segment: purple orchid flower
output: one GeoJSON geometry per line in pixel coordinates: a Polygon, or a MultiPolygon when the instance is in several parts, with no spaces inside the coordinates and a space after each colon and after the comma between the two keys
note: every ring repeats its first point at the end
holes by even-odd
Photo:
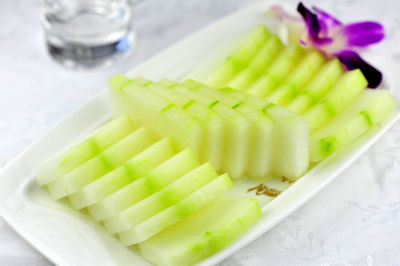
{"type": "Polygon", "coordinates": [[[325,54],[329,56],[336,56],[343,65],[349,70],[359,68],[362,72],[368,81],[368,87],[373,88],[378,87],[382,80],[382,76],[381,72],[362,59],[357,50],[379,42],[385,37],[383,26],[376,22],[370,21],[358,22],[345,25],[328,13],[314,6],[311,11],[300,2],[298,5],[297,10],[300,14],[302,18],[295,17],[288,14],[280,7],[273,7],[270,11],[282,20],[287,22],[292,29],[294,25],[303,24],[303,30],[304,34],[296,37],[302,45],[311,46],[318,49],[325,54]]]}

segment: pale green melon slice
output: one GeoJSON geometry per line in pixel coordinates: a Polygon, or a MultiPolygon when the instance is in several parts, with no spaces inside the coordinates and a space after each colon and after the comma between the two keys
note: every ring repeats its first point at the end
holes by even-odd
{"type": "Polygon", "coordinates": [[[311,134],[310,151],[310,160],[313,162],[317,162],[329,156],[339,149],[348,145],[372,127],[381,125],[386,121],[397,105],[398,104],[388,90],[364,90],[361,94],[350,106],[324,126],[320,128],[311,134]]]}
{"type": "Polygon", "coordinates": [[[157,192],[148,197],[118,214],[105,220],[104,223],[107,229],[113,234],[127,230],[141,223],[167,208],[175,204],[182,199],[217,177],[217,174],[211,164],[208,162],[194,169],[157,192]]]}
{"type": "Polygon", "coordinates": [[[325,58],[317,51],[312,51],[306,55],[304,59],[299,63],[293,71],[281,85],[273,92],[265,97],[265,99],[271,102],[279,105],[283,105],[295,97],[303,90],[305,86],[323,64],[325,62],[325,58]]]}
{"type": "Polygon", "coordinates": [[[275,60],[261,77],[249,87],[246,91],[248,93],[260,97],[264,97],[276,89],[282,82],[292,71],[299,62],[305,53],[305,49],[298,44],[291,44],[286,47],[278,56],[275,60]]]}
{"type": "MultiPolygon", "coordinates": [[[[204,128],[204,144],[200,160],[203,162],[210,161],[217,170],[221,170],[221,160],[223,156],[222,151],[223,145],[222,145],[224,136],[226,132],[224,119],[214,111],[204,106],[195,100],[187,97],[163,86],[163,80],[146,86],[150,90],[181,108],[198,119],[202,124],[204,128]]],[[[170,86],[173,85],[171,80],[170,86]]],[[[165,79],[164,82],[168,82],[165,79]]]]}
{"type": "Polygon", "coordinates": [[[126,115],[114,119],[99,128],[92,133],[91,136],[82,142],[68,149],[60,155],[54,158],[53,158],[39,166],[35,170],[35,175],[37,183],[42,186],[62,177],[62,176],[101,152],[129,134],[135,129],[131,119],[126,115]]]}
{"type": "Polygon", "coordinates": [[[324,65],[299,95],[295,99],[284,106],[290,110],[298,114],[302,114],[324,97],[328,91],[332,88],[339,78],[344,74],[344,70],[340,63],[337,59],[333,59],[324,65]]]}
{"type": "Polygon", "coordinates": [[[229,88],[222,88],[220,91],[250,105],[254,106],[259,110],[272,119],[276,126],[275,128],[274,157],[272,168],[273,172],[279,175],[292,179],[298,179],[308,169],[309,161],[307,158],[309,157],[309,131],[308,124],[304,119],[292,112],[286,109],[254,96],[229,88]]]}
{"type": "Polygon", "coordinates": [[[169,138],[165,138],[152,145],[129,160],[121,166],[110,172],[93,182],[87,185],[73,194],[69,197],[75,209],[80,209],[92,205],[114,192],[118,191],[118,190],[142,176],[163,162],[175,155],[177,151],[172,142],[169,138]]]}
{"type": "Polygon", "coordinates": [[[150,218],[126,231],[119,233],[122,243],[127,246],[141,242],[161,232],[167,228],[175,224],[191,214],[194,213],[222,194],[234,185],[227,174],[223,174],[189,195],[177,203],[153,216],[150,218]]]}
{"type": "Polygon", "coordinates": [[[58,199],[70,195],[97,179],[121,165],[126,161],[149,146],[154,142],[153,136],[148,132],[146,128],[140,128],[116,143],[96,156],[82,164],[62,177],[48,184],[47,185],[49,192],[54,199],[58,199]]]}
{"type": "MultiPolygon", "coordinates": [[[[249,158],[246,172],[249,177],[264,177],[271,172],[271,168],[273,163],[273,158],[274,138],[275,134],[274,129],[275,127],[271,119],[255,108],[253,106],[219,91],[203,85],[195,87],[196,93],[211,97],[215,100],[220,101],[243,115],[252,121],[249,145],[249,158]]],[[[193,81],[188,81],[183,83],[184,86],[187,82],[189,87],[193,88],[193,81]]]]}
{"type": "Polygon", "coordinates": [[[186,149],[159,165],[148,173],[117,191],[111,194],[95,204],[88,207],[88,210],[96,221],[102,220],[110,217],[129,207],[161,189],[196,167],[200,164],[194,153],[190,149],[186,149]]]}
{"type": "Polygon", "coordinates": [[[262,48],[251,62],[248,67],[244,69],[229,82],[228,82],[226,86],[240,90],[246,90],[251,84],[257,80],[260,75],[263,74],[268,67],[273,61],[282,49],[283,45],[281,41],[277,35],[273,35],[262,48]]]}
{"type": "Polygon", "coordinates": [[[192,265],[216,253],[229,245],[260,218],[261,214],[261,210],[256,199],[252,199],[237,197],[224,196],[213,201],[199,211],[186,218],[157,235],[139,244],[140,251],[144,258],[157,265],[168,266],[173,266],[177,265],[182,266],[192,265]]]}
{"type": "Polygon", "coordinates": [[[252,60],[257,54],[258,52],[270,37],[271,35],[268,30],[264,25],[258,25],[245,36],[244,36],[237,49],[218,66],[205,80],[206,84],[216,88],[224,86],[240,71],[248,66],[252,60]]]}
{"type": "Polygon", "coordinates": [[[345,73],[342,77],[326,95],[321,101],[309,110],[302,115],[309,123],[311,132],[327,123],[331,119],[343,110],[347,106],[358,97],[361,92],[365,89],[368,83],[361,71],[357,69],[345,73]]]}
{"type": "Polygon", "coordinates": [[[251,129],[251,121],[241,114],[219,101],[215,100],[211,97],[200,94],[194,90],[181,85],[173,86],[171,89],[178,93],[195,100],[205,106],[222,116],[226,123],[226,130],[223,145],[223,159],[221,168],[223,172],[227,172],[233,178],[241,178],[246,171],[249,151],[249,140],[251,129]]]}
{"type": "Polygon", "coordinates": [[[200,156],[203,146],[203,128],[200,122],[194,117],[175,105],[150,91],[145,87],[135,84],[128,78],[122,75],[115,75],[110,80],[110,90],[113,101],[113,108],[118,112],[122,112],[130,114],[134,122],[140,126],[145,126],[153,133],[160,138],[166,137],[170,137],[179,149],[191,148],[197,156],[200,156]]]}

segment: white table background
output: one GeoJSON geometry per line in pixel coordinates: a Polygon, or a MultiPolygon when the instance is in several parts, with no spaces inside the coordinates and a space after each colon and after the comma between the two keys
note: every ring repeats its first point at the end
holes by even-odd
{"type": "MultiPolygon", "coordinates": [[[[66,69],[51,61],[46,52],[38,16],[39,0],[2,0],[0,7],[0,168],[57,122],[104,87],[108,77],[115,73],[125,72],[167,46],[218,18],[253,2],[236,0],[147,0],[135,10],[139,41],[135,55],[109,68],[89,71],[75,71],[66,69]]],[[[396,124],[375,146],[331,184],[299,210],[267,233],[225,261],[221,265],[386,265],[400,265],[400,124],[396,124]]],[[[400,1],[357,0],[313,1],[346,22],[371,19],[383,22],[388,34],[386,41],[374,48],[382,54],[382,60],[376,63],[382,70],[400,65],[400,1]]],[[[0,265],[52,265],[28,245],[5,224],[0,217],[0,265]]],[[[297,1],[287,0],[295,7],[297,1]]],[[[400,93],[395,91],[397,97],[400,93]]]]}

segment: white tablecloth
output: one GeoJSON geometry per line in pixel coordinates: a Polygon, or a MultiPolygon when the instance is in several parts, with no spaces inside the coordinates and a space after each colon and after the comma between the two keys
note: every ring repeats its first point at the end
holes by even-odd
{"type": "MultiPolygon", "coordinates": [[[[196,0],[192,1],[176,0],[148,0],[136,9],[136,19],[139,42],[134,56],[109,68],[91,71],[78,71],[68,70],[51,61],[46,53],[38,15],[38,0],[2,0],[0,9],[0,168],[57,122],[103,87],[108,77],[117,72],[125,72],[163,48],[220,17],[252,2],[236,0],[196,0]]],[[[267,233],[225,261],[220,265],[400,265],[400,124],[397,124],[370,150],[336,180],[299,210],[267,233]]],[[[380,61],[374,63],[384,70],[391,68],[400,69],[400,16],[400,2],[396,0],[387,1],[369,0],[324,0],[317,4],[346,21],[373,19],[384,23],[387,31],[387,40],[375,48],[382,56],[380,61]]],[[[17,236],[0,218],[0,265],[51,265],[48,261],[17,236]]],[[[291,0],[291,4],[295,7],[297,1],[291,0]]]]}

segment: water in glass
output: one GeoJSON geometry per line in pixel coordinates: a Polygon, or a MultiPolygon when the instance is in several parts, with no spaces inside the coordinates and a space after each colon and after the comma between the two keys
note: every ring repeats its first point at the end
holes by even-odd
{"type": "Polygon", "coordinates": [[[90,67],[107,64],[110,64],[120,57],[127,54],[131,49],[134,37],[131,8],[129,1],[117,0],[44,0],[41,14],[41,18],[45,31],[47,45],[49,53],[58,61],[68,66],[75,67],[90,67]]]}

